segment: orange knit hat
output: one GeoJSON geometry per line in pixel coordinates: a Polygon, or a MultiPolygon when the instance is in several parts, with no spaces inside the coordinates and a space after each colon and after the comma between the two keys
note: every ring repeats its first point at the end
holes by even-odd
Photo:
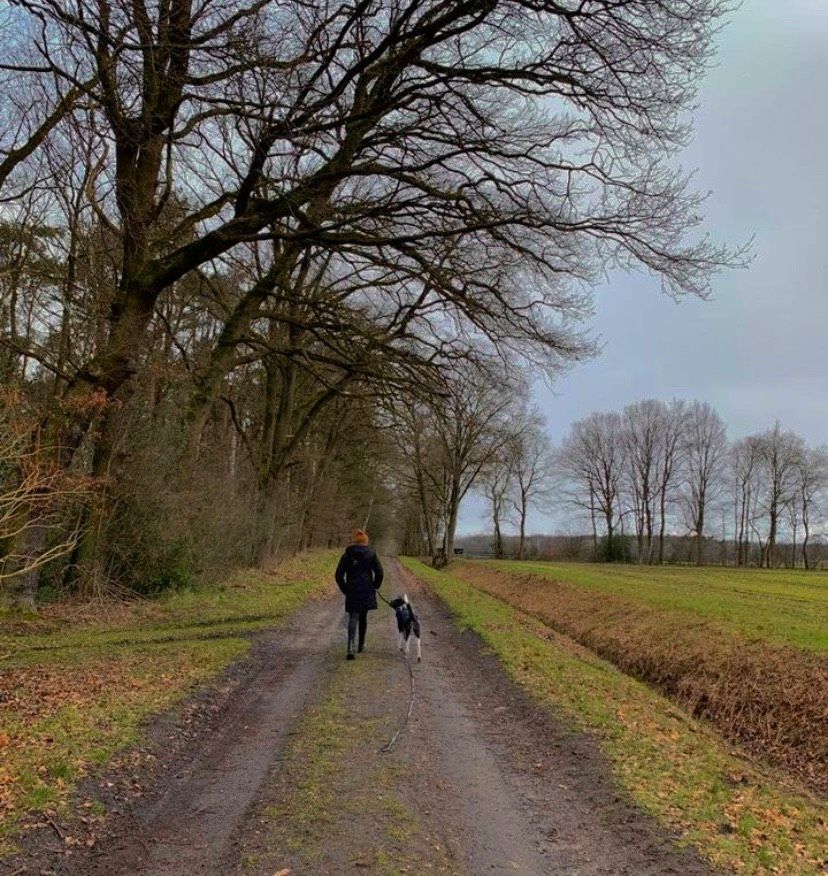
{"type": "Polygon", "coordinates": [[[367,545],[369,541],[367,533],[361,529],[355,529],[353,533],[353,542],[357,544],[367,545]]]}

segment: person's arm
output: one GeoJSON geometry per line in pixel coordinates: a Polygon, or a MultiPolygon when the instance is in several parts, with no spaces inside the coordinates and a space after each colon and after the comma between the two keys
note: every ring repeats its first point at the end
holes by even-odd
{"type": "Polygon", "coordinates": [[[347,596],[346,556],[344,553],[341,557],[335,572],[335,579],[340,591],[347,596]]]}
{"type": "Polygon", "coordinates": [[[378,556],[374,553],[372,564],[373,578],[374,585],[377,590],[380,589],[384,576],[384,571],[378,556]]]}

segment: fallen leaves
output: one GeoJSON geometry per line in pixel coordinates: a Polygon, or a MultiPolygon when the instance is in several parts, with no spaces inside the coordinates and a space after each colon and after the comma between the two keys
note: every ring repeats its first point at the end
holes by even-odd
{"type": "MultiPolygon", "coordinates": [[[[30,724],[55,713],[59,709],[68,705],[83,708],[107,690],[117,687],[136,684],[136,679],[127,679],[130,667],[122,661],[104,660],[78,665],[36,665],[0,671],[0,698],[4,703],[4,719],[14,716],[30,724]]],[[[9,736],[5,733],[0,735],[0,745],[8,744],[9,736]]],[[[42,741],[47,744],[51,741],[45,736],[42,741]]]]}
{"type": "Polygon", "coordinates": [[[134,738],[135,728],[143,715],[166,707],[188,690],[193,682],[210,674],[213,665],[224,665],[233,653],[224,642],[217,646],[199,642],[164,648],[147,655],[146,646],[118,650],[105,656],[95,655],[84,661],[82,653],[76,653],[64,663],[52,662],[0,670],[0,753],[0,813],[9,823],[20,818],[26,810],[42,813],[47,805],[56,805],[66,799],[77,779],[85,773],[91,760],[98,760],[134,738]]]}

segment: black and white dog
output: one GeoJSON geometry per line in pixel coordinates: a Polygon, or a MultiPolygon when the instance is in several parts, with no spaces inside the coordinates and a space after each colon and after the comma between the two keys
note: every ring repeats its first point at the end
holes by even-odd
{"type": "Polygon", "coordinates": [[[406,594],[396,597],[389,602],[390,607],[394,608],[399,636],[399,650],[409,654],[410,639],[412,632],[416,639],[417,662],[421,662],[422,657],[421,650],[421,629],[419,620],[414,612],[406,594]]]}

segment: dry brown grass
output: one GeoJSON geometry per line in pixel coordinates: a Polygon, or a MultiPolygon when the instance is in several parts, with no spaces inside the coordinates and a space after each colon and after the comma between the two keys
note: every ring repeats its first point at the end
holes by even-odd
{"type": "Polygon", "coordinates": [[[622,670],[652,685],[697,716],[714,723],[725,736],[771,764],[782,767],[820,793],[828,793],[828,659],[826,655],[761,641],[750,641],[713,623],[682,612],[665,612],[639,602],[534,575],[503,571],[482,565],[459,564],[452,571],[455,576],[531,614],[617,665],[622,670]]]}

